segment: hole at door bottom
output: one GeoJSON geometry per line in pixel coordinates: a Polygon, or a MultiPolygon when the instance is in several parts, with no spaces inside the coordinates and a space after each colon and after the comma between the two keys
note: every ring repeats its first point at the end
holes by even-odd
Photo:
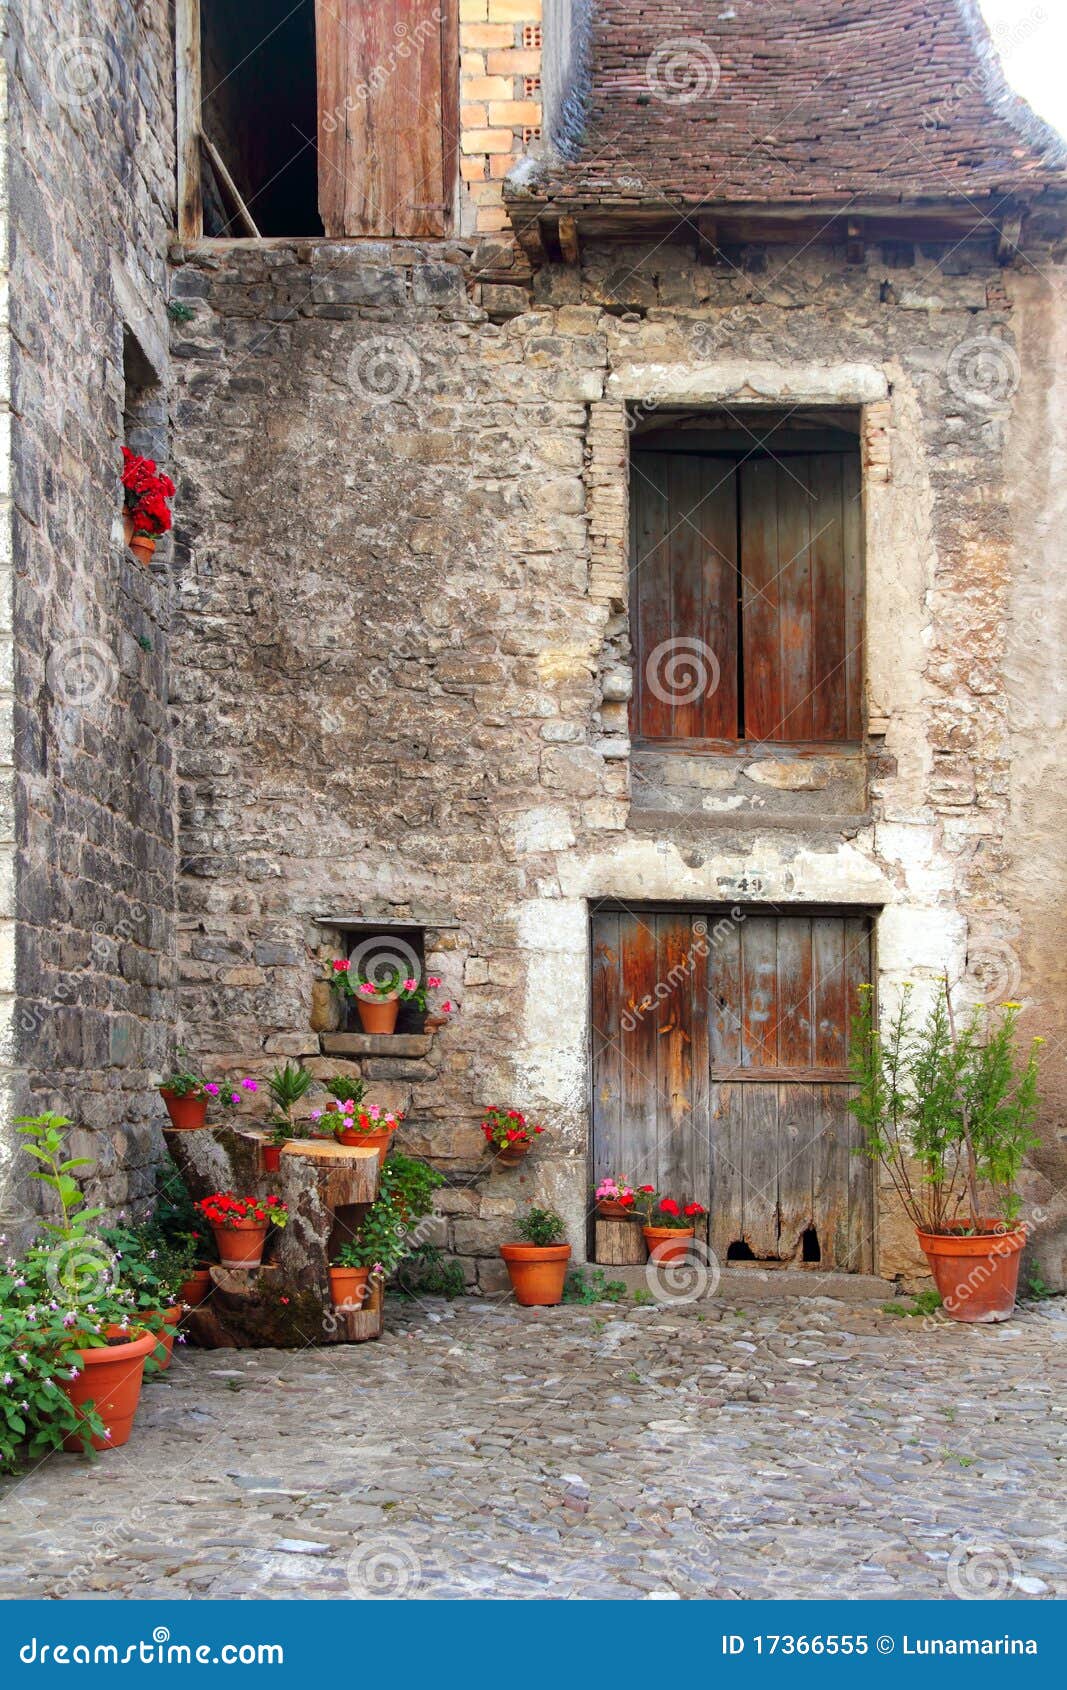
{"type": "Polygon", "coordinates": [[[744,1239],[739,1239],[730,1243],[727,1250],[727,1261],[755,1261],[756,1257],[748,1244],[744,1239]]]}
{"type": "Polygon", "coordinates": [[[821,1249],[816,1227],[812,1226],[804,1231],[801,1242],[801,1257],[803,1262],[809,1263],[816,1263],[821,1262],[821,1249]]]}

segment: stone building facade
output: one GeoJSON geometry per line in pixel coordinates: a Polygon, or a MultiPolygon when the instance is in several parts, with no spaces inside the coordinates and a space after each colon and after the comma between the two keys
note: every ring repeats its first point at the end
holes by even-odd
{"type": "MultiPolygon", "coordinates": [[[[1062,795],[1067,597],[1056,565],[1064,449],[1063,163],[1050,137],[997,93],[970,7],[951,0],[873,9],[875,24],[915,12],[927,35],[886,55],[909,148],[895,177],[887,136],[831,136],[832,159],[801,178],[784,136],[731,150],[743,50],[763,37],[752,3],[672,24],[613,0],[544,18],[545,126],[506,181],[496,170],[534,114],[491,79],[538,76],[538,0],[460,0],[460,183],[492,185],[439,240],[277,238],[170,242],[175,196],[167,8],[149,5],[99,37],[110,51],[106,90],[48,123],[47,40],[9,52],[12,306],[14,741],[7,1084],[12,1101],[66,1102],[91,1134],[110,1202],[143,1194],[160,1144],[150,1076],[178,1037],[211,1073],[263,1072],[290,1055],[322,1074],[353,1070],[406,1115],[403,1142],[442,1168],[440,1241],[483,1289],[502,1284],[496,1250],[529,1197],[558,1206],[579,1260],[590,1243],[593,919],[600,908],[863,913],[873,923],[872,975],[887,1005],[907,980],[929,988],[946,969],[967,998],[1019,998],[1046,1045],[1042,1146],[1026,1178],[1037,1264],[1048,1283],[1063,1284],[1065,1047],[1062,795]],[[853,434],[861,478],[863,730],[858,742],[796,757],[774,737],[717,755],[632,740],[633,451],[667,424],[755,430],[825,418],[853,434]],[[362,945],[440,974],[456,1014],[384,1044],[344,1032],[319,981],[330,959],[362,945]],[[174,546],[146,574],[114,542],[112,475],[125,424],[168,433],[177,488],[174,546]],[[548,1135],[521,1171],[490,1169],[478,1123],[490,1103],[512,1104],[546,1125],[548,1135]],[[706,41],[701,95],[673,104],[648,87],[648,57],[673,38],[706,41]],[[105,697],[66,701],[54,651],[76,637],[110,651],[105,697]],[[58,239],[60,187],[72,170],[84,195],[79,236],[58,239]],[[598,143],[622,102],[635,153],[603,165],[598,143]],[[878,160],[893,183],[845,180],[878,160]],[[982,123],[991,155],[974,163],[982,123]]],[[[865,60],[835,7],[811,0],[791,11],[798,55],[830,53],[842,79],[865,60]]],[[[878,1202],[869,1264],[888,1275],[914,1272],[914,1249],[890,1203],[878,1202]]]]}

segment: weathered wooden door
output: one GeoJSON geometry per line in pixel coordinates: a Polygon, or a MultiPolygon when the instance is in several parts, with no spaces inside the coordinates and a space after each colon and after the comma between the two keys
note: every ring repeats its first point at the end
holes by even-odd
{"type": "Polygon", "coordinates": [[[315,0],[319,107],[319,207],[327,236],[394,235],[400,237],[434,237],[448,232],[455,188],[458,111],[458,11],[454,0],[315,0]]]}
{"type": "Polygon", "coordinates": [[[612,1173],[706,1205],[710,1214],[709,1240],[720,1260],[810,1263],[865,1272],[872,1261],[873,1189],[868,1162],[853,1154],[859,1132],[848,1110],[848,1028],[859,985],[870,978],[870,932],[868,918],[837,913],[719,915],[630,912],[597,914],[593,927],[593,1179],[612,1173]]]}

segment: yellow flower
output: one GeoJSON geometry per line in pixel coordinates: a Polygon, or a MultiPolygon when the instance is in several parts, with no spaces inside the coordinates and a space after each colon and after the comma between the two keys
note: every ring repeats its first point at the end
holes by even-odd
{"type": "Polygon", "coordinates": [[[1047,1042],[1045,1038],[1040,1036],[1033,1036],[1032,1043],[1036,1045],[1042,1045],[1047,1042]]]}
{"type": "Polygon", "coordinates": [[[1022,1006],[1021,1002],[1011,1001],[1005,1001],[998,1006],[1004,1010],[1021,1010],[1022,1006]]]}

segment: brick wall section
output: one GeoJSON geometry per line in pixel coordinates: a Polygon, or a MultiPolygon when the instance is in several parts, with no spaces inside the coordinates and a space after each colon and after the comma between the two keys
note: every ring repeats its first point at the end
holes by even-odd
{"type": "MultiPolygon", "coordinates": [[[[12,440],[15,666],[16,1013],[9,1108],[63,1108],[87,1129],[77,1142],[99,1162],[98,1194],[115,1206],[149,1189],[160,1142],[150,1081],[170,1039],[174,859],[173,793],[167,716],[167,546],[152,571],[139,566],[120,542],[118,474],[123,429],[123,320],[166,368],[166,242],[173,219],[173,73],[168,8],[163,0],[133,8],[125,0],[61,1],[47,13],[8,13],[9,137],[11,205],[12,440]]],[[[11,1185],[0,1200],[9,1215],[19,1204],[11,1185]]]]}
{"type": "Polygon", "coordinates": [[[494,233],[511,227],[502,203],[502,180],[525,150],[540,139],[541,108],[541,0],[460,0],[460,42],[461,226],[464,233],[494,233]]]}
{"type": "MultiPolygon", "coordinates": [[[[776,901],[885,902],[878,933],[883,985],[1017,953],[1018,916],[1004,901],[998,864],[1026,841],[1006,807],[1007,717],[998,689],[1012,530],[1002,468],[1007,410],[969,399],[963,346],[988,335],[1013,371],[1012,312],[986,246],[953,254],[949,273],[919,256],[888,303],[876,250],[860,268],[829,252],[775,253],[773,282],[751,253],[751,271],[699,266],[681,248],[584,250],[582,265],[541,272],[532,309],[499,325],[470,303],[463,270],[415,245],[381,243],[355,250],[319,244],[215,255],[180,254],[174,290],[196,313],[175,341],[184,477],[179,543],[184,596],[176,629],[183,869],[180,885],[181,1003],[191,1047],[218,1071],[265,1070],[282,1050],[315,1052],[311,986],[330,944],[316,917],[330,911],[425,923],[433,961],[462,1010],[416,1058],[375,1057],[374,1082],[411,1113],[406,1141],[446,1171],[447,1241],[484,1288],[501,1282],[495,1250],[526,1196],[560,1205],[580,1252],[586,1199],[588,899],[728,899],[739,886],[776,901]],[[873,674],[889,718],[870,762],[871,820],[839,838],[753,822],[643,834],[628,808],[625,414],[614,387],[647,367],[660,393],[695,367],[733,371],[736,395],[766,399],[769,362],[787,393],[835,368],[876,372],[864,445],[872,468],[890,467],[867,487],[873,674]],[[487,1170],[477,1123],[490,1102],[513,1102],[552,1131],[518,1174],[487,1170]]],[[[1046,1030],[1065,1032],[1063,1008],[1034,981],[997,981],[1037,1000],[1046,1030]]],[[[1063,1180],[1052,1132],[1030,1189],[1044,1201],[1063,1180]]],[[[886,1225],[881,1265],[892,1268],[897,1238],[886,1225]]]]}

